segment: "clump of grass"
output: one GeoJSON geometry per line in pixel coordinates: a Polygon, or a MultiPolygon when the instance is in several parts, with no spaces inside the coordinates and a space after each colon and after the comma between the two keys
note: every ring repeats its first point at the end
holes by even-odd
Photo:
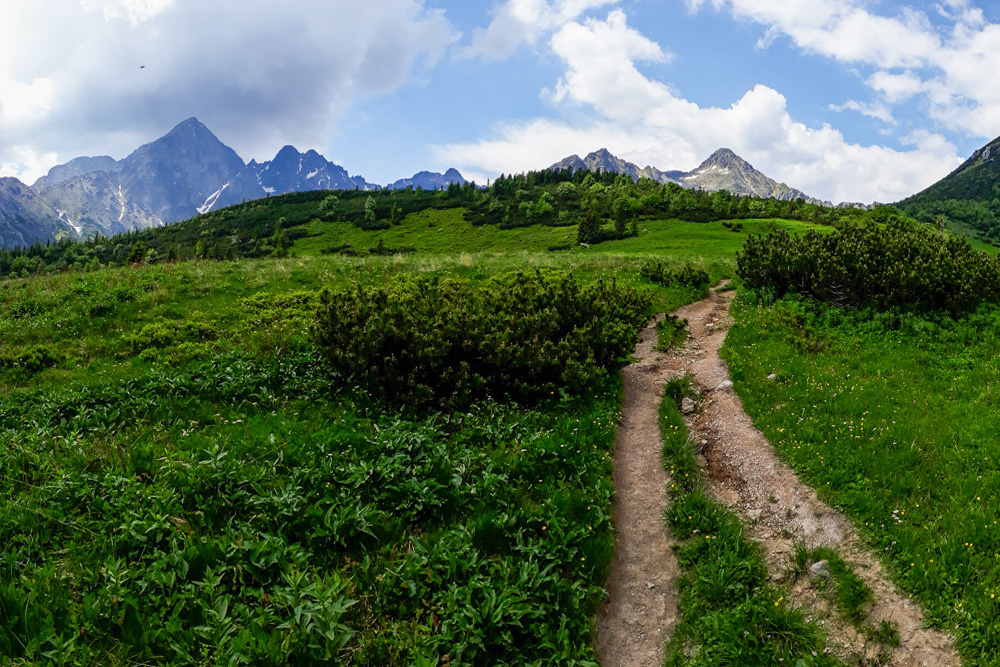
{"type": "Polygon", "coordinates": [[[683,319],[668,313],[665,317],[657,322],[656,327],[658,338],[656,349],[662,352],[668,352],[672,349],[682,344],[688,338],[687,319],[683,319]]]}
{"type": "Polygon", "coordinates": [[[869,606],[873,599],[871,589],[853,571],[837,552],[830,548],[820,547],[810,550],[800,543],[796,547],[793,557],[794,570],[798,573],[805,573],[812,564],[822,561],[827,561],[830,574],[830,585],[828,589],[839,612],[858,628],[866,620],[869,606]]]}
{"type": "Polygon", "coordinates": [[[694,393],[689,380],[683,379],[669,382],[660,409],[664,463],[672,475],[668,493],[672,501],[665,517],[676,538],[684,541],[677,551],[682,574],[680,581],[680,621],[668,646],[665,664],[671,667],[739,665],[747,667],[784,664],[810,667],[841,665],[837,658],[826,652],[823,633],[799,611],[788,606],[780,593],[768,584],[767,571],[757,545],[744,537],[743,526],[735,515],[713,501],[704,490],[697,459],[678,405],[681,397],[694,393]]]}

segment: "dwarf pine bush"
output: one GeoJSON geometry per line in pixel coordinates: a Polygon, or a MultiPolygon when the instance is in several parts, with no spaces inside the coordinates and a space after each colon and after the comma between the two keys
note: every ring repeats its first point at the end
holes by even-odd
{"type": "Polygon", "coordinates": [[[638,328],[645,322],[650,299],[644,292],[601,281],[583,286],[568,273],[553,271],[502,275],[477,288],[466,280],[409,279],[391,287],[368,289],[358,286],[343,291],[324,291],[312,331],[314,339],[335,371],[358,382],[374,394],[408,403],[462,405],[483,397],[526,399],[552,394],[558,390],[580,395],[622,365],[636,342],[638,328]]]}
{"type": "Polygon", "coordinates": [[[1000,262],[986,253],[975,251],[966,239],[945,235],[905,220],[895,219],[881,225],[850,225],[826,235],[812,232],[796,237],[778,229],[764,236],[750,236],[737,258],[737,273],[746,287],[770,290],[778,297],[793,292],[845,307],[871,307],[881,310],[900,307],[922,310],[943,310],[956,314],[972,311],[979,303],[1000,301],[1000,262]]]}

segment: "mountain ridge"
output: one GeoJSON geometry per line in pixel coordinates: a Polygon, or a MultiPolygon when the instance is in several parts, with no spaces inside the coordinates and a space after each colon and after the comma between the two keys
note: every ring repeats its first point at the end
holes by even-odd
{"type": "MultiPolygon", "coordinates": [[[[247,163],[195,117],[189,117],[157,139],[144,144],[119,161],[109,156],[79,157],[53,167],[32,185],[5,183],[0,196],[0,247],[31,244],[65,237],[82,238],[97,233],[105,236],[169,224],[231,205],[272,195],[317,190],[376,190],[382,187],[347,171],[311,149],[303,153],[287,144],[270,161],[247,163]]],[[[414,184],[429,190],[445,187],[451,182],[467,182],[456,169],[449,169],[445,174],[421,172],[388,186],[414,184]]]]}
{"type": "Polygon", "coordinates": [[[725,189],[736,195],[750,195],[766,198],[771,197],[781,200],[803,199],[810,203],[831,206],[832,204],[809,196],[799,190],[773,180],[754,168],[751,164],[728,148],[720,148],[693,170],[688,172],[678,170],[664,171],[650,166],[640,167],[615,156],[606,148],[602,148],[581,159],[578,155],[572,155],[552,165],[549,169],[587,169],[593,171],[626,174],[634,180],[646,178],[662,183],[674,183],[690,189],[719,190],[725,189]]]}

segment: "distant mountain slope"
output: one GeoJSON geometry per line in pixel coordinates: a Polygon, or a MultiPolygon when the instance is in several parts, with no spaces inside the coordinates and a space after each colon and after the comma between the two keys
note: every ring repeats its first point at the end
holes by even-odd
{"type": "Polygon", "coordinates": [[[434,172],[424,171],[419,172],[410,178],[398,180],[386,187],[391,190],[401,190],[411,186],[414,188],[418,187],[424,190],[436,190],[447,188],[450,184],[455,183],[462,185],[468,182],[456,169],[452,168],[447,170],[444,174],[434,172]]]}
{"type": "Polygon", "coordinates": [[[0,246],[5,247],[19,246],[23,247],[72,233],[71,227],[59,218],[58,214],[30,188],[15,178],[0,178],[0,246]]]}
{"type": "MultiPolygon", "coordinates": [[[[66,222],[67,234],[82,236],[98,233],[108,235],[168,224],[231,205],[276,194],[324,189],[374,190],[379,187],[329,161],[312,149],[303,154],[290,145],[282,148],[273,160],[247,164],[196,118],[188,118],[162,137],[141,147],[119,162],[108,156],[77,158],[54,168],[31,187],[36,196],[66,222]]],[[[10,245],[6,238],[0,237],[0,245],[10,245]]],[[[28,232],[26,237],[35,238],[35,232],[28,232]]]]}
{"type": "MultiPolygon", "coordinates": [[[[194,117],[179,124],[163,137],[142,146],[122,160],[116,162],[107,157],[78,159],[55,168],[34,186],[38,195],[74,226],[78,233],[88,235],[97,232],[105,235],[162,225],[191,217],[216,193],[228,189],[246,166],[240,157],[194,117]]],[[[262,190],[254,183],[251,188],[242,183],[232,194],[241,200],[263,196],[262,190]]]]}
{"type": "Polygon", "coordinates": [[[949,175],[923,191],[898,203],[897,206],[913,217],[926,222],[946,222],[960,231],[996,244],[1000,244],[1000,136],[973,153],[970,158],[949,175]]]}
{"type": "Polygon", "coordinates": [[[682,171],[661,171],[650,166],[640,168],[636,165],[623,160],[610,153],[605,147],[589,154],[583,160],[576,155],[571,156],[551,166],[550,169],[557,169],[562,170],[569,169],[573,171],[584,169],[595,172],[611,172],[629,175],[634,180],[646,178],[662,183],[671,182],[680,183],[680,178],[687,174],[682,171]]]}
{"type": "Polygon", "coordinates": [[[65,164],[58,165],[49,170],[47,175],[37,180],[32,186],[36,189],[54,186],[71,178],[98,171],[113,172],[118,170],[118,162],[109,156],[99,156],[97,157],[82,157],[76,158],[65,164]]]}
{"type": "Polygon", "coordinates": [[[258,182],[266,194],[278,194],[326,189],[345,190],[368,190],[377,189],[378,186],[370,184],[361,176],[351,177],[346,169],[329,161],[313,149],[302,154],[292,146],[285,146],[278,153],[273,160],[258,164],[253,160],[247,167],[256,173],[258,182]]]}
{"type": "Polygon", "coordinates": [[[687,188],[709,190],[727,190],[734,194],[789,200],[803,199],[811,203],[820,204],[824,203],[782,183],[777,182],[758,171],[746,161],[727,148],[720,148],[693,171],[662,171],[649,166],[642,168],[614,156],[606,149],[601,149],[581,159],[575,154],[551,166],[552,169],[570,169],[574,171],[580,169],[627,174],[634,180],[648,178],[661,183],[676,183],[687,188]]]}

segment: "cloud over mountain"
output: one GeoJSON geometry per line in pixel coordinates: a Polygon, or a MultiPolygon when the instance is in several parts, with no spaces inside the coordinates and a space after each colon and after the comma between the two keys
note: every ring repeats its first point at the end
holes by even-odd
{"type": "Polygon", "coordinates": [[[815,128],[796,120],[788,110],[786,96],[771,87],[758,84],[727,107],[702,107],[640,69],[641,63],[669,61],[669,53],[629,24],[625,11],[616,8],[603,19],[570,20],[551,32],[549,46],[566,68],[551,94],[552,102],[575,113],[572,123],[555,118],[538,118],[498,125],[491,135],[477,141],[439,146],[437,151],[470,175],[518,171],[528,168],[541,168],[569,154],[586,152],[596,146],[607,146],[618,156],[642,164],[666,164],[689,170],[719,145],[727,145],[770,175],[823,199],[834,201],[894,201],[942,177],[961,162],[955,147],[937,132],[916,132],[907,139],[910,151],[852,143],[827,123],[815,128]]]}
{"type": "Polygon", "coordinates": [[[263,0],[78,0],[34,0],[5,6],[0,38],[0,155],[9,156],[0,173],[32,180],[64,156],[110,151],[120,157],[145,136],[160,134],[181,118],[196,115],[219,130],[242,155],[272,155],[277,147],[289,143],[326,146],[339,121],[358,101],[398,89],[414,76],[433,68],[459,34],[442,10],[427,8],[422,0],[381,0],[369,4],[343,0],[305,0],[287,5],[263,0]]]}

